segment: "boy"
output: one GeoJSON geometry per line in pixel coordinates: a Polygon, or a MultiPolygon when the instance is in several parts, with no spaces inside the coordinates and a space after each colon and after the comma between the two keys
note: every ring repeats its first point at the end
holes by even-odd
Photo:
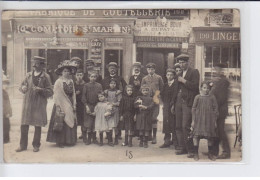
{"type": "Polygon", "coordinates": [[[98,102],[98,93],[102,91],[102,85],[96,82],[97,76],[98,75],[94,72],[93,72],[89,74],[89,78],[90,82],[84,85],[82,96],[82,101],[84,104],[85,111],[84,112],[83,134],[83,140],[87,146],[88,145],[91,144],[91,139],[92,139],[94,144],[96,144],[98,143],[96,138],[95,125],[95,117],[93,116],[94,110],[95,107],[98,102]],[[86,139],[86,132],[88,137],[86,139]]]}
{"type": "Polygon", "coordinates": [[[159,114],[159,102],[157,96],[163,89],[164,84],[161,76],[156,74],[155,71],[156,65],[153,63],[148,63],[146,66],[148,74],[142,79],[141,86],[145,85],[145,84],[149,86],[150,88],[150,94],[153,98],[154,96],[154,101],[156,101],[153,109],[152,116],[152,128],[153,126],[152,133],[153,135],[152,144],[156,144],[157,143],[156,139],[157,127],[157,118],[159,114]]]}
{"type": "Polygon", "coordinates": [[[174,69],[168,69],[166,72],[167,83],[165,83],[163,90],[161,93],[161,97],[163,102],[163,133],[165,134],[164,139],[164,144],[159,147],[161,148],[165,148],[170,146],[172,142],[176,148],[177,142],[176,131],[175,127],[176,121],[174,113],[174,106],[177,98],[178,90],[178,82],[176,79],[176,73],[174,69]],[[172,139],[173,141],[170,140],[172,139]]]}
{"type": "Polygon", "coordinates": [[[81,131],[83,135],[83,130],[82,128],[84,120],[84,105],[81,100],[82,98],[83,88],[85,84],[85,81],[83,79],[84,74],[82,70],[83,69],[77,69],[75,76],[75,85],[76,101],[76,109],[77,121],[77,125],[80,126],[81,126],[81,131]]]}

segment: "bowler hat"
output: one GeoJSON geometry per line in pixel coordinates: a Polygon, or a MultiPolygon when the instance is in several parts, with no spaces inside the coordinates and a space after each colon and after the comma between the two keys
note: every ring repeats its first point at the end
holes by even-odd
{"type": "Polygon", "coordinates": [[[178,61],[182,60],[183,61],[188,61],[189,59],[189,55],[185,54],[180,54],[180,55],[176,57],[177,62],[178,61]]]}
{"type": "Polygon", "coordinates": [[[118,66],[116,62],[110,62],[107,66],[108,69],[110,66],[114,66],[114,67],[118,68],[118,66]]]}
{"type": "Polygon", "coordinates": [[[156,68],[156,64],[152,63],[148,63],[146,66],[146,68],[156,68]]]}
{"type": "Polygon", "coordinates": [[[38,62],[42,64],[45,64],[46,60],[45,58],[38,56],[34,56],[32,59],[33,62],[38,62]]]}

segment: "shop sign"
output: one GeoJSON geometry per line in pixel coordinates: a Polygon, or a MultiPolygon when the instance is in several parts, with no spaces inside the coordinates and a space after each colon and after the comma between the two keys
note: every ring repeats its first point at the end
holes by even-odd
{"type": "Polygon", "coordinates": [[[236,30],[225,30],[227,31],[219,30],[214,30],[210,31],[196,31],[195,36],[197,42],[240,42],[240,32],[236,30]]]}
{"type": "Polygon", "coordinates": [[[105,46],[108,47],[123,47],[123,43],[124,39],[122,38],[116,38],[118,37],[114,38],[112,37],[110,38],[105,38],[105,46]]]}
{"type": "Polygon", "coordinates": [[[137,42],[137,47],[142,48],[179,48],[182,46],[178,43],[168,43],[152,42],[137,42]]]}
{"type": "Polygon", "coordinates": [[[59,18],[68,17],[87,17],[91,18],[98,17],[108,17],[125,18],[129,17],[134,18],[155,18],[159,16],[161,17],[172,18],[189,17],[190,11],[191,10],[185,9],[109,9],[103,9],[105,10],[98,9],[92,10],[46,10],[24,11],[14,11],[14,17],[45,17],[54,18],[61,17],[59,18]]]}
{"type": "Polygon", "coordinates": [[[90,58],[94,60],[95,63],[101,63],[102,61],[101,62],[102,56],[102,40],[95,38],[97,39],[92,39],[90,43],[90,58]]]}
{"type": "Polygon", "coordinates": [[[174,42],[172,43],[180,42],[178,43],[184,42],[188,42],[188,37],[171,37],[155,36],[135,36],[134,38],[135,42],[141,42],[139,41],[144,42],[174,42]]]}
{"type": "Polygon", "coordinates": [[[188,21],[189,20],[171,20],[164,18],[158,18],[156,19],[140,19],[136,20],[135,30],[134,32],[135,36],[162,36],[181,37],[188,37],[191,31],[191,27],[188,21]]]}
{"type": "Polygon", "coordinates": [[[71,34],[73,33],[77,35],[81,35],[89,33],[110,33],[131,34],[132,30],[130,25],[126,26],[115,25],[113,26],[108,26],[80,25],[64,25],[60,24],[56,26],[57,25],[26,25],[18,24],[16,27],[16,32],[19,33],[24,33],[28,34],[37,33],[44,33],[48,34],[52,33],[67,34],[71,34]]]}

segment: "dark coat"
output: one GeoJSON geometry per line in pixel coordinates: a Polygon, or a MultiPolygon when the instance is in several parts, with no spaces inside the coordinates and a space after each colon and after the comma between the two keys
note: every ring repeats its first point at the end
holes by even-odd
{"type": "Polygon", "coordinates": [[[41,90],[35,90],[32,88],[36,85],[33,84],[32,75],[33,72],[29,72],[26,76],[19,89],[23,94],[25,94],[23,102],[22,115],[22,125],[26,125],[39,126],[44,127],[47,123],[47,114],[46,110],[47,102],[47,98],[52,96],[53,95],[53,91],[51,87],[51,81],[49,76],[47,73],[43,72],[39,78],[39,82],[37,86],[43,89],[41,90]],[[21,86],[27,86],[27,91],[23,91],[21,86]]]}
{"type": "Polygon", "coordinates": [[[180,83],[180,86],[182,94],[182,99],[186,101],[188,107],[192,107],[195,96],[199,94],[199,84],[200,78],[199,71],[196,69],[192,69],[194,68],[189,67],[184,78],[186,80],[186,84],[180,83]]]}
{"type": "Polygon", "coordinates": [[[83,126],[84,116],[84,103],[82,102],[82,98],[83,88],[85,84],[85,83],[84,79],[81,83],[78,83],[76,80],[74,83],[75,88],[75,92],[79,91],[81,93],[77,94],[76,95],[76,109],[77,121],[77,125],[81,126],[82,124],[83,126]]]}
{"type": "Polygon", "coordinates": [[[165,82],[163,90],[161,93],[161,97],[163,102],[163,133],[173,133],[173,132],[175,128],[175,115],[171,113],[171,108],[176,102],[177,96],[179,89],[179,84],[176,78],[175,80],[171,86],[169,86],[167,82],[166,84],[165,82]]]}
{"type": "Polygon", "coordinates": [[[102,84],[103,90],[110,89],[110,86],[109,86],[111,78],[116,79],[116,89],[117,89],[123,92],[125,88],[125,87],[127,84],[124,79],[120,76],[117,76],[117,75],[113,77],[110,76],[106,77],[102,80],[102,84]]]}
{"type": "Polygon", "coordinates": [[[150,86],[150,90],[151,96],[154,96],[156,93],[156,91],[160,91],[160,93],[163,89],[164,83],[162,77],[159,75],[155,74],[151,77],[150,75],[147,75],[142,79],[141,86],[146,84],[146,85],[150,86]]]}
{"type": "Polygon", "coordinates": [[[129,80],[129,85],[132,85],[133,87],[133,96],[136,97],[141,95],[140,89],[142,80],[144,76],[141,72],[137,77],[136,80],[134,75],[132,75],[129,80]]]}
{"type": "Polygon", "coordinates": [[[213,82],[213,86],[210,93],[214,95],[216,98],[218,106],[219,115],[219,119],[225,119],[228,114],[228,106],[229,88],[230,84],[227,78],[223,75],[222,75],[213,82]]]}

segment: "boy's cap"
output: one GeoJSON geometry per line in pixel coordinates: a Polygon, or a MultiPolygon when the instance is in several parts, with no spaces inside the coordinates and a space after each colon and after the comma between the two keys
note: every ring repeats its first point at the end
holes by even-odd
{"type": "Polygon", "coordinates": [[[189,59],[189,55],[185,54],[180,54],[180,55],[176,57],[177,62],[178,61],[182,60],[183,61],[188,61],[189,59]]]}
{"type": "Polygon", "coordinates": [[[156,64],[152,63],[148,63],[146,66],[146,68],[156,68],[156,64]]]}
{"type": "Polygon", "coordinates": [[[168,72],[170,72],[174,74],[176,73],[174,69],[170,68],[166,70],[166,74],[168,72]]]}
{"type": "Polygon", "coordinates": [[[110,66],[114,66],[114,67],[118,68],[118,66],[116,62],[110,62],[107,66],[108,69],[110,66]]]}
{"type": "Polygon", "coordinates": [[[139,62],[135,62],[133,65],[133,67],[137,67],[142,68],[143,67],[141,63],[139,62]]]}

